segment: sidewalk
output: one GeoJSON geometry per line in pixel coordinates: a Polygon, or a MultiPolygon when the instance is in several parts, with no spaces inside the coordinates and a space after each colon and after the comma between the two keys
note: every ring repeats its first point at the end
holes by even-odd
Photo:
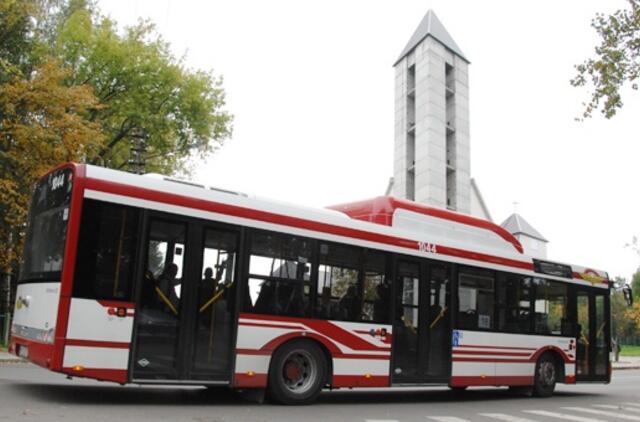
{"type": "Polygon", "coordinates": [[[5,363],[14,363],[27,362],[24,360],[14,355],[12,355],[6,352],[0,351],[0,364],[5,363]]]}
{"type": "Polygon", "coordinates": [[[634,369],[640,369],[640,357],[629,357],[621,356],[619,362],[612,362],[613,370],[634,369]]]}

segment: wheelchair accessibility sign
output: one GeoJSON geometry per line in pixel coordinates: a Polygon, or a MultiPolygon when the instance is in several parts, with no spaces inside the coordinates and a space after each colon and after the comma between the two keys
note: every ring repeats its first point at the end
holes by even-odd
{"type": "Polygon", "coordinates": [[[452,346],[455,347],[459,346],[462,336],[463,333],[458,330],[453,330],[452,335],[452,346]]]}

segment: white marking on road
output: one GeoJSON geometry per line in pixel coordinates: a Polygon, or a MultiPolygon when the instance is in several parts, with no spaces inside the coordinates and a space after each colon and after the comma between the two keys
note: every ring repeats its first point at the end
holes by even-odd
{"type": "Polygon", "coordinates": [[[592,405],[595,407],[614,410],[621,410],[633,412],[638,413],[640,413],[640,408],[638,407],[632,407],[629,405],[613,405],[599,404],[595,404],[597,405],[592,405]]]}
{"type": "Polygon", "coordinates": [[[640,416],[631,415],[615,412],[593,409],[577,407],[563,407],[563,409],[580,412],[604,416],[613,417],[626,420],[635,421],[640,421],[640,416]]]}
{"type": "Polygon", "coordinates": [[[428,418],[439,422],[472,422],[470,420],[455,417],[447,416],[428,416],[428,418]]]}
{"type": "Polygon", "coordinates": [[[584,417],[562,413],[553,412],[541,410],[523,410],[523,412],[528,413],[534,414],[542,416],[546,416],[551,418],[555,418],[568,420],[578,422],[607,422],[604,420],[584,417]]]}
{"type": "Polygon", "coordinates": [[[640,407],[640,404],[639,404],[635,402],[624,402],[623,404],[628,406],[639,407],[640,407]]]}
{"type": "Polygon", "coordinates": [[[399,422],[398,420],[384,419],[365,419],[365,422],[399,422]]]}
{"type": "Polygon", "coordinates": [[[481,413],[478,415],[484,416],[489,418],[493,418],[499,420],[509,422],[536,422],[536,421],[529,419],[510,415],[506,414],[496,413],[481,413]]]}

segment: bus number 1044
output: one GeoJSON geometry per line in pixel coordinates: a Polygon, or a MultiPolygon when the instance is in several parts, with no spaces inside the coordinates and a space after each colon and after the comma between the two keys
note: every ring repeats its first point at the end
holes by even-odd
{"type": "Polygon", "coordinates": [[[437,254],[437,249],[435,244],[426,242],[420,242],[422,241],[418,242],[418,247],[420,252],[431,253],[435,254],[436,252],[437,254]]]}

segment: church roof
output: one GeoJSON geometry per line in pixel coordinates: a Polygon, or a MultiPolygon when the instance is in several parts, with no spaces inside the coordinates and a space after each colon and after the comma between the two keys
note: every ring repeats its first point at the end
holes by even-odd
{"type": "Polygon", "coordinates": [[[402,52],[394,64],[394,66],[403,58],[407,55],[428,36],[430,36],[438,41],[447,48],[467,62],[469,62],[444,26],[432,10],[429,10],[420,23],[402,52]]]}
{"type": "Polygon", "coordinates": [[[523,218],[523,217],[516,213],[514,213],[503,222],[500,226],[509,232],[514,235],[523,234],[537,239],[545,242],[549,241],[545,238],[523,218]]]}

